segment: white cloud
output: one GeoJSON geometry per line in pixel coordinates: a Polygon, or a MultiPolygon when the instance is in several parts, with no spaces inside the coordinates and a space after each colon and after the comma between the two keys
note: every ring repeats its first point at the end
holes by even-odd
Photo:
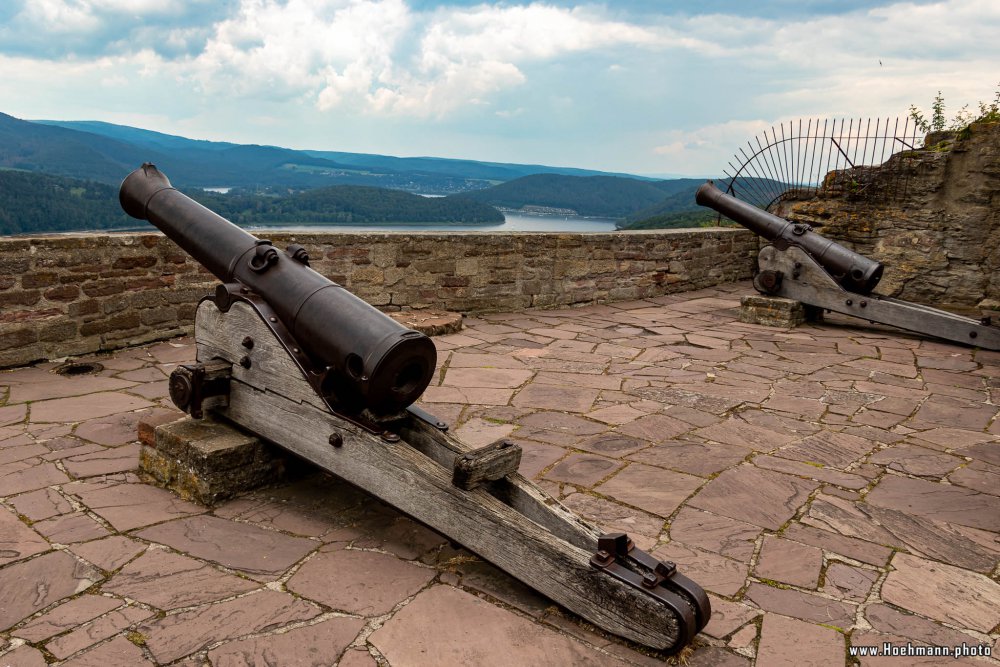
{"type": "Polygon", "coordinates": [[[664,159],[664,163],[672,170],[683,169],[684,173],[699,174],[721,174],[726,165],[724,160],[720,162],[720,156],[732,155],[749,140],[770,128],[772,123],[758,119],[756,120],[736,120],[718,124],[708,125],[685,131],[673,130],[664,133],[662,142],[652,148],[650,152],[664,159]]]}
{"type": "Polygon", "coordinates": [[[26,23],[44,26],[47,32],[51,32],[56,34],[74,32],[86,32],[97,28],[100,23],[99,18],[94,14],[92,6],[88,3],[71,3],[64,0],[38,0],[31,2],[27,2],[19,18],[26,23]]]}
{"type": "Polygon", "coordinates": [[[428,28],[422,42],[424,68],[431,69],[441,62],[451,62],[477,59],[514,62],[555,57],[566,53],[582,51],[618,44],[651,44],[656,42],[656,33],[646,28],[609,20],[581,9],[566,9],[536,3],[522,6],[494,6],[482,5],[471,10],[442,13],[428,28]]]}
{"type": "Polygon", "coordinates": [[[0,53],[58,60],[69,57],[92,58],[131,52],[145,48],[159,49],[168,56],[200,50],[206,33],[206,26],[215,23],[227,9],[232,0],[26,0],[17,11],[8,12],[0,23],[0,53]]]}
{"type": "Polygon", "coordinates": [[[414,14],[402,0],[335,1],[309,2],[302,0],[243,0],[236,15],[218,24],[201,55],[178,65],[178,72],[194,79],[205,92],[247,95],[301,95],[311,97],[320,110],[350,108],[358,111],[426,117],[443,115],[463,106],[487,104],[493,94],[525,83],[524,64],[620,44],[641,45],[655,43],[655,34],[646,28],[605,20],[600,15],[539,4],[440,10],[426,14],[414,14]]]}
{"type": "Polygon", "coordinates": [[[819,17],[771,12],[773,18],[648,12],[640,17],[608,2],[569,8],[544,2],[451,4],[420,12],[407,0],[29,0],[20,13],[0,21],[0,96],[7,112],[33,117],[98,118],[128,123],[127,117],[157,119],[157,130],[324,148],[323,142],[352,142],[356,149],[393,138],[425,154],[447,139],[456,155],[475,146],[485,160],[498,153],[512,159],[649,172],[718,173],[738,147],[772,124],[797,117],[904,115],[911,102],[926,107],[940,88],[953,114],[963,103],[993,98],[1000,58],[1000,3],[990,0],[945,0],[928,4],[899,3],[819,17]]]}

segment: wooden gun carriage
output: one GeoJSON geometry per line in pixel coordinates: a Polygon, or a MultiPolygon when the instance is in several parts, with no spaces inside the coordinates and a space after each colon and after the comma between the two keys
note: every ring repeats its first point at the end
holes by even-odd
{"type": "Polygon", "coordinates": [[[427,336],[406,328],[309,268],[306,250],[295,244],[282,253],[176,191],[154,165],[145,164],[126,178],[119,193],[122,206],[131,216],[150,221],[222,281],[213,296],[202,299],[196,313],[197,364],[178,367],[170,377],[170,396],[178,407],[199,419],[207,410],[229,420],[361,488],[472,551],[573,612],[609,632],[664,652],[678,652],[707,624],[712,610],[705,592],[668,562],[661,562],[638,548],[623,532],[604,536],[517,472],[521,453],[517,444],[504,440],[474,449],[449,434],[447,424],[413,405],[435,373],[436,350],[427,336]]]}

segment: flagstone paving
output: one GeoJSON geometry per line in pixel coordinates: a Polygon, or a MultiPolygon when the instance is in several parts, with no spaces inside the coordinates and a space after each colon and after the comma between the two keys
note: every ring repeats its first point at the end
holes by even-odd
{"type": "MultiPolygon", "coordinates": [[[[693,666],[1000,664],[1000,353],[979,351],[839,318],[786,330],[739,323],[739,297],[752,290],[744,283],[648,300],[571,309],[495,314],[466,319],[462,332],[436,337],[441,370],[421,400],[424,408],[450,421],[454,434],[477,446],[508,437],[523,447],[522,472],[601,529],[627,531],[639,546],[673,562],[708,590],[716,614],[685,659],[693,666]],[[850,656],[859,646],[968,646],[981,652],[973,658],[850,656]]],[[[93,375],[57,376],[52,363],[0,372],[0,665],[344,665],[653,665],[667,659],[596,630],[494,567],[354,488],[318,471],[206,509],[149,484],[138,474],[138,423],[179,417],[166,397],[167,377],[176,364],[194,360],[193,340],[183,338],[95,357],[105,368],[93,375]]]]}

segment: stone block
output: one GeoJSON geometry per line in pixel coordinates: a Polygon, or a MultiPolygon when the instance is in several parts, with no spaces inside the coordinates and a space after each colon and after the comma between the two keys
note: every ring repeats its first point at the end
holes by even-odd
{"type": "Polygon", "coordinates": [[[111,314],[123,311],[130,307],[130,301],[128,297],[124,295],[118,295],[104,299],[101,304],[101,311],[106,314],[111,314]]]}
{"type": "Polygon", "coordinates": [[[67,302],[74,301],[79,295],[80,291],[78,286],[74,284],[63,284],[44,291],[44,298],[50,301],[67,302]]]}
{"type": "Polygon", "coordinates": [[[183,304],[177,308],[177,323],[186,325],[189,323],[193,323],[197,309],[197,302],[193,303],[183,304]]]}
{"type": "Polygon", "coordinates": [[[214,288],[207,284],[204,286],[197,286],[185,288],[173,288],[160,293],[165,302],[171,304],[186,304],[197,303],[201,298],[214,292],[214,288]]]}
{"type": "Polygon", "coordinates": [[[375,266],[363,266],[360,268],[356,268],[350,273],[351,284],[361,283],[378,284],[384,284],[384,275],[381,269],[375,266]]]}
{"type": "Polygon", "coordinates": [[[124,270],[128,270],[136,268],[148,268],[154,266],[157,261],[156,257],[143,255],[142,256],[118,257],[112,265],[112,269],[124,270]]]}
{"type": "Polygon", "coordinates": [[[479,259],[475,257],[464,257],[456,260],[456,266],[455,271],[457,276],[473,276],[479,274],[479,259]]]}
{"type": "Polygon", "coordinates": [[[83,284],[83,289],[84,293],[91,297],[108,296],[108,295],[120,293],[124,291],[124,282],[118,279],[99,279],[92,282],[83,284]]]}
{"type": "Polygon", "coordinates": [[[85,323],[80,328],[81,335],[86,336],[94,334],[100,334],[115,331],[135,328],[141,325],[138,314],[132,312],[101,320],[85,323]]]}
{"type": "Polygon", "coordinates": [[[0,257],[0,274],[14,274],[19,275],[29,271],[30,264],[28,260],[11,255],[13,256],[0,257]]]}
{"type": "Polygon", "coordinates": [[[57,308],[40,309],[39,308],[27,310],[8,310],[0,311],[0,324],[4,324],[26,322],[52,318],[54,316],[58,316],[63,313],[57,308]]]}
{"type": "Polygon", "coordinates": [[[164,305],[166,290],[156,290],[148,289],[140,291],[132,291],[128,293],[131,308],[138,309],[156,308],[164,305]]]}
{"type": "Polygon", "coordinates": [[[371,249],[371,260],[374,265],[381,268],[386,268],[395,265],[397,252],[394,244],[379,244],[371,249]]]}
{"type": "Polygon", "coordinates": [[[98,313],[100,309],[100,305],[98,301],[94,299],[86,299],[69,304],[68,309],[68,316],[75,318],[87,315],[93,315],[98,313]]]}
{"type": "Polygon", "coordinates": [[[39,290],[16,290],[4,295],[3,302],[4,307],[15,305],[31,306],[37,303],[41,298],[41,294],[39,290]]]}
{"type": "Polygon", "coordinates": [[[155,413],[140,420],[138,424],[138,439],[144,445],[155,448],[155,432],[157,427],[184,419],[187,417],[182,413],[174,411],[166,411],[168,412],[155,413]]]}
{"type": "Polygon", "coordinates": [[[541,280],[522,280],[519,286],[521,294],[530,295],[535,295],[543,293],[542,284],[541,280]]]}
{"type": "Polygon", "coordinates": [[[43,359],[45,355],[41,344],[29,344],[24,346],[11,348],[4,350],[0,350],[0,368],[6,368],[28,364],[43,359]]]}
{"type": "Polygon", "coordinates": [[[552,307],[558,304],[558,299],[557,295],[550,293],[544,294],[532,294],[531,297],[530,307],[537,308],[547,308],[552,307]]]}
{"type": "Polygon", "coordinates": [[[40,272],[36,273],[27,273],[22,276],[21,281],[22,288],[27,289],[53,286],[58,283],[58,274],[53,272],[40,272]]]}
{"type": "Polygon", "coordinates": [[[152,335],[147,335],[151,332],[147,327],[138,326],[130,328],[117,327],[103,334],[102,337],[103,342],[102,349],[115,349],[123,347],[138,345],[150,341],[169,337],[169,335],[161,334],[159,329],[152,330],[152,335]]]}
{"type": "Polygon", "coordinates": [[[175,281],[175,276],[167,274],[155,277],[142,276],[130,279],[126,283],[126,289],[130,291],[135,291],[158,290],[163,288],[172,286],[175,281]]]}
{"type": "Polygon", "coordinates": [[[76,338],[77,334],[77,326],[75,322],[67,320],[63,320],[49,325],[43,326],[39,333],[39,340],[47,342],[63,341],[76,338]]]}
{"type": "Polygon", "coordinates": [[[4,327],[2,336],[0,336],[0,350],[14,349],[35,343],[38,339],[37,331],[31,327],[24,327],[10,328],[4,327]]]}
{"type": "Polygon", "coordinates": [[[158,308],[150,308],[141,311],[140,316],[142,324],[147,325],[155,325],[167,322],[175,322],[177,319],[177,309],[173,307],[162,307],[158,308]]]}
{"type": "Polygon", "coordinates": [[[741,300],[740,322],[776,327],[791,328],[802,324],[806,318],[805,308],[802,303],[791,299],[758,295],[743,296],[741,300]]]}
{"type": "Polygon", "coordinates": [[[174,491],[184,498],[206,505],[210,505],[260,486],[280,481],[284,478],[289,456],[274,445],[248,434],[229,424],[208,419],[198,420],[187,418],[157,425],[153,430],[152,447],[147,432],[140,454],[140,470],[153,477],[159,485],[174,491]]]}
{"type": "Polygon", "coordinates": [[[469,286],[469,281],[468,277],[452,276],[445,275],[439,281],[441,286],[446,288],[465,287],[469,286]]]}

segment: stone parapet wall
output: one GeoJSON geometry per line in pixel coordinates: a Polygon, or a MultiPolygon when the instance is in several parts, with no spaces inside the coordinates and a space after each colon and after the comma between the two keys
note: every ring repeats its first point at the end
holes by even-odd
{"type": "MultiPolygon", "coordinates": [[[[269,236],[280,249],[294,241],[309,249],[313,268],[383,310],[439,308],[466,313],[541,308],[641,298],[706,287],[750,277],[755,261],[757,238],[741,229],[695,229],[618,233],[555,234],[551,233],[273,233],[269,236]]],[[[0,367],[117,348],[191,332],[197,300],[213,290],[218,281],[160,233],[119,233],[0,238],[0,367]]]]}

